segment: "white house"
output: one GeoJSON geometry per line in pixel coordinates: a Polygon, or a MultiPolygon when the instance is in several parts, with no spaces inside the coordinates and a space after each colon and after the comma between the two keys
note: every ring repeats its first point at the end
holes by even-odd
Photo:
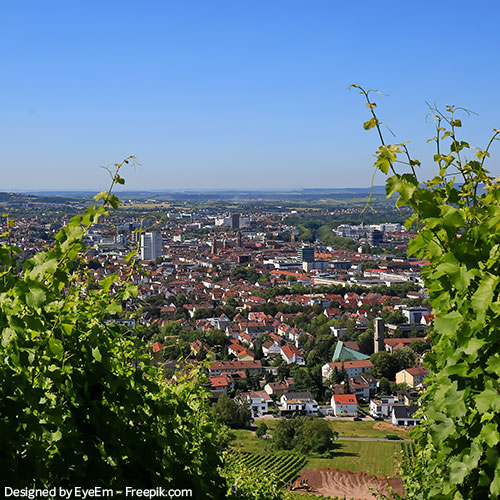
{"type": "Polygon", "coordinates": [[[295,363],[299,365],[305,365],[305,360],[302,354],[298,348],[291,344],[287,344],[281,347],[281,355],[283,359],[287,362],[287,364],[295,363]]]}
{"type": "Polygon", "coordinates": [[[370,415],[374,417],[384,418],[388,418],[391,414],[392,409],[395,404],[395,396],[382,396],[379,398],[370,400],[370,415]]]}
{"type": "Polygon", "coordinates": [[[373,369],[373,365],[370,360],[365,360],[343,361],[337,362],[333,362],[327,363],[322,366],[322,376],[324,381],[331,377],[335,370],[335,369],[340,373],[344,369],[349,379],[354,378],[360,375],[365,372],[369,371],[373,369]]]}
{"type": "Polygon", "coordinates": [[[282,395],[280,399],[281,407],[279,412],[283,415],[294,413],[304,415],[317,415],[318,411],[318,403],[313,398],[311,392],[290,392],[282,395]]]}
{"type": "Polygon", "coordinates": [[[249,410],[251,411],[253,415],[262,415],[268,413],[269,409],[269,405],[273,402],[272,398],[264,391],[252,391],[248,392],[240,393],[239,397],[241,400],[247,402],[249,410]]]}
{"type": "Polygon", "coordinates": [[[395,405],[392,409],[391,418],[393,425],[400,426],[409,427],[417,425],[421,420],[420,418],[415,418],[413,415],[418,407],[414,405],[415,406],[405,406],[395,405]]]}
{"type": "Polygon", "coordinates": [[[262,351],[265,357],[266,356],[280,354],[281,350],[281,348],[278,342],[274,341],[269,341],[262,344],[262,351]]]}
{"type": "Polygon", "coordinates": [[[334,394],[331,399],[331,405],[333,409],[335,416],[357,416],[357,400],[355,394],[339,394],[341,395],[334,394]]]}

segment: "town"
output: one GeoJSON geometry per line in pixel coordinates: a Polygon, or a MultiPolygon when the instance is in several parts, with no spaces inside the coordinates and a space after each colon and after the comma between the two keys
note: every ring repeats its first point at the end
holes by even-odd
{"type": "MultiPolygon", "coordinates": [[[[228,202],[169,204],[152,200],[128,200],[111,219],[92,227],[86,235],[88,275],[97,283],[110,274],[124,277],[131,265],[126,255],[135,251],[130,280],[138,286],[138,298],[129,301],[123,315],[105,319],[122,323],[150,343],[152,362],[162,367],[166,377],[173,378],[189,364],[201,363],[206,367],[207,385],[214,405],[229,400],[248,411],[243,427],[255,419],[321,415],[330,418],[384,420],[395,427],[412,427],[420,421],[414,415],[427,371],[421,364],[431,345],[430,327],[433,319],[420,272],[426,262],[406,258],[406,244],[415,235],[403,226],[389,202],[381,205],[374,223],[366,224],[362,206],[345,202],[335,208],[297,209],[289,205],[248,203],[246,210],[227,209],[228,202]]],[[[43,247],[71,216],[71,203],[62,206],[55,199],[3,196],[13,212],[9,221],[4,217],[2,228],[19,248],[18,263],[43,247]]],[[[73,200],[73,211],[81,207],[83,200],[73,200]]]]}

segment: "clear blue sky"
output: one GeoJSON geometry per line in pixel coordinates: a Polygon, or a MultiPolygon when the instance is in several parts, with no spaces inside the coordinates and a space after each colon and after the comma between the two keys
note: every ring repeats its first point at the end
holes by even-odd
{"type": "MultiPolygon", "coordinates": [[[[108,165],[134,153],[143,166],[126,172],[126,189],[364,187],[370,184],[376,136],[361,129],[368,115],[360,96],[345,89],[353,82],[384,91],[388,96],[379,101],[379,112],[397,134],[397,140],[411,140],[410,147],[425,162],[434,152],[424,141],[433,134],[424,101],[465,106],[480,114],[464,121],[464,131],[471,144],[483,146],[492,127],[500,128],[499,82],[500,78],[499,31],[500,3],[495,1],[361,1],[353,2],[304,0],[240,1],[235,0],[173,1],[37,1],[1,3],[0,152],[0,190],[29,189],[101,189],[108,183],[100,165],[108,165]]],[[[500,174],[500,162],[493,160],[489,168],[500,174]]],[[[423,166],[424,176],[431,171],[423,166]]]]}

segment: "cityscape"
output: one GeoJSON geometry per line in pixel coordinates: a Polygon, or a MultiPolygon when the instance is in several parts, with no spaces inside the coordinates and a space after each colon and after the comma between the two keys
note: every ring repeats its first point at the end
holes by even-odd
{"type": "Polygon", "coordinates": [[[2,4],[2,24],[0,240],[0,497],[56,500],[98,498],[188,498],[206,500],[496,500],[500,498],[500,193],[497,26],[500,8],[495,2],[341,3],[324,0],[258,2],[154,1],[61,2],[55,1],[2,4]]]}

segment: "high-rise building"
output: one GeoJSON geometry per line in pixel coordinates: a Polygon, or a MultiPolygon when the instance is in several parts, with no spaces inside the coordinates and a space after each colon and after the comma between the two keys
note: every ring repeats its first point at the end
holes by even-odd
{"type": "Polygon", "coordinates": [[[372,246],[376,247],[380,246],[383,240],[383,234],[380,230],[373,229],[368,232],[367,237],[368,242],[370,246],[372,246]]]}
{"type": "Polygon", "coordinates": [[[140,258],[143,260],[156,260],[157,258],[162,256],[162,238],[161,233],[157,232],[147,232],[141,234],[141,241],[140,258]]]}
{"type": "Polygon", "coordinates": [[[314,262],[314,248],[305,246],[300,248],[299,248],[297,252],[297,257],[299,261],[299,262],[303,263],[304,262],[314,262]]]}
{"type": "Polygon", "coordinates": [[[240,227],[240,214],[236,213],[231,215],[231,228],[234,229],[239,229],[240,227]]]}

